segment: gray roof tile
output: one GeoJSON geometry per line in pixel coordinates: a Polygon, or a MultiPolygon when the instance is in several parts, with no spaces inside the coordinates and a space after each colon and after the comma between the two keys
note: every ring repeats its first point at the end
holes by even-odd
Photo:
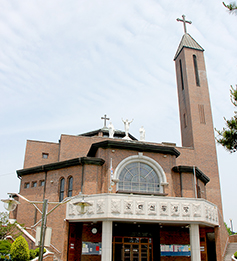
{"type": "Polygon", "coordinates": [[[175,55],[174,60],[176,60],[176,59],[183,48],[184,47],[198,50],[203,51],[204,51],[204,49],[187,33],[185,33],[182,38],[181,40],[178,48],[175,55]]]}

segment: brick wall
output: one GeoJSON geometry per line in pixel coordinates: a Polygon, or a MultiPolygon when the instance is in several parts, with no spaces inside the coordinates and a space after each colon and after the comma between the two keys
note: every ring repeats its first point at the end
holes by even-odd
{"type": "Polygon", "coordinates": [[[24,168],[28,168],[32,167],[46,164],[56,162],[58,161],[59,153],[59,144],[57,143],[45,142],[28,140],[26,146],[25,157],[24,164],[24,168]],[[48,154],[48,158],[43,158],[43,154],[48,154]]]}

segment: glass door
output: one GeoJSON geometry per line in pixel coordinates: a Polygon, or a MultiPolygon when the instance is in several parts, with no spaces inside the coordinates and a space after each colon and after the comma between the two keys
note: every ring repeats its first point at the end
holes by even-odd
{"type": "Polygon", "coordinates": [[[152,238],[138,237],[114,237],[113,240],[113,261],[153,261],[152,254],[152,238]]]}

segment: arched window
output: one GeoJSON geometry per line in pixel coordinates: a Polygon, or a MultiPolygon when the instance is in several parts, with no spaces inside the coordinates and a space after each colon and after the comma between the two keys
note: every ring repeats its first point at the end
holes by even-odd
{"type": "Polygon", "coordinates": [[[114,174],[114,178],[120,180],[117,184],[117,190],[122,192],[147,194],[145,193],[154,194],[164,193],[163,186],[167,185],[165,173],[159,164],[154,160],[150,158],[145,156],[140,152],[139,155],[131,156],[125,159],[119,164],[115,170],[114,174]]]}
{"type": "Polygon", "coordinates": [[[65,180],[63,177],[60,181],[60,185],[59,198],[59,202],[61,202],[64,198],[64,192],[65,180]]]}
{"type": "Polygon", "coordinates": [[[198,68],[196,55],[193,55],[193,60],[195,73],[196,85],[199,86],[200,86],[200,82],[199,77],[198,68]]]}
{"type": "Polygon", "coordinates": [[[67,196],[70,197],[72,196],[73,184],[73,177],[72,176],[68,178],[68,191],[67,196]]]}
{"type": "Polygon", "coordinates": [[[153,168],[148,165],[144,163],[139,162],[135,162],[133,163],[127,164],[120,173],[119,178],[118,190],[132,192],[144,192],[159,193],[160,191],[160,182],[158,177],[156,173],[153,168]]]}

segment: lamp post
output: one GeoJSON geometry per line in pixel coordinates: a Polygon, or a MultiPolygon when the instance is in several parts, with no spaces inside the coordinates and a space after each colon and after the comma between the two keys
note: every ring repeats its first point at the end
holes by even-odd
{"type": "MultiPolygon", "coordinates": [[[[47,218],[47,216],[51,213],[59,206],[63,204],[67,203],[76,197],[78,197],[78,195],[73,197],[67,198],[60,202],[48,202],[48,199],[44,199],[44,201],[43,202],[39,201],[31,201],[21,195],[17,193],[8,193],[9,197],[8,199],[3,199],[0,201],[4,202],[4,208],[8,211],[13,211],[20,202],[19,202],[12,197],[17,196],[31,204],[42,214],[41,220],[40,220],[31,227],[34,227],[41,222],[40,241],[39,261],[43,260],[44,247],[45,237],[47,218]],[[52,208],[49,212],[47,212],[48,204],[55,204],[56,206],[52,208]],[[43,204],[43,208],[41,213],[40,209],[35,205],[37,204],[43,204]]],[[[80,192],[79,196],[83,197],[82,198],[79,202],[75,202],[74,205],[76,205],[80,207],[79,211],[81,214],[85,214],[87,210],[86,208],[91,205],[90,203],[85,201],[84,198],[84,194],[83,196],[80,192]]]]}
{"type": "Polygon", "coordinates": [[[45,236],[46,227],[47,219],[47,211],[48,203],[48,199],[45,199],[43,203],[42,219],[41,223],[41,227],[40,242],[40,248],[39,257],[39,261],[42,261],[43,259],[44,248],[45,236]]]}

